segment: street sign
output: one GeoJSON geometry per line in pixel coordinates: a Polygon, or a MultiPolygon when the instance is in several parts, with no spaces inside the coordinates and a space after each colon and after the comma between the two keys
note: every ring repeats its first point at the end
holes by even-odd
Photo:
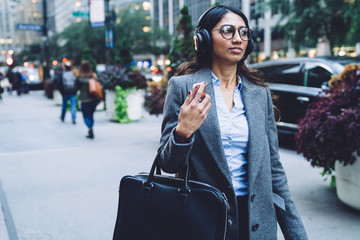
{"type": "Polygon", "coordinates": [[[73,17],[80,18],[89,18],[89,12],[77,11],[73,11],[75,12],[72,12],[73,17]]]}
{"type": "Polygon", "coordinates": [[[17,24],[17,30],[33,31],[37,31],[41,32],[43,28],[43,26],[42,25],[34,24],[17,24]]]}
{"type": "Polygon", "coordinates": [[[105,42],[106,48],[112,48],[114,47],[113,36],[113,31],[111,30],[106,30],[105,33],[105,42]]]}

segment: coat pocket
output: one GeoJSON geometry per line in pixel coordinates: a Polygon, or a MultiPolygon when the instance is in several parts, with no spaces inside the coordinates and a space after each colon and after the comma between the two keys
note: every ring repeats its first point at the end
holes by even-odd
{"type": "Polygon", "coordinates": [[[286,211],[286,208],[284,199],[282,197],[275,193],[273,193],[273,201],[275,205],[284,211],[286,211]]]}

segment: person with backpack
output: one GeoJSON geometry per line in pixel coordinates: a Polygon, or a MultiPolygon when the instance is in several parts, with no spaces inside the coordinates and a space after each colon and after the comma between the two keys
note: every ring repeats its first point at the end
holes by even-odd
{"type": "Polygon", "coordinates": [[[67,104],[69,100],[70,102],[70,106],[72,119],[72,123],[76,125],[76,113],[77,109],[76,104],[76,95],[77,91],[76,84],[76,77],[72,71],[71,63],[66,61],[63,65],[65,69],[59,75],[58,84],[59,82],[59,90],[62,96],[63,101],[62,104],[61,114],[60,118],[63,123],[64,121],[67,108],[67,104]]]}

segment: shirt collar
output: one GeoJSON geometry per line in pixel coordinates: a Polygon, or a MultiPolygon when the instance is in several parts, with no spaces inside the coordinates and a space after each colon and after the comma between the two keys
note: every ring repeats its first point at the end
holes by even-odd
{"type": "MultiPolygon", "coordinates": [[[[211,74],[214,87],[215,86],[219,86],[221,82],[221,81],[211,70],[211,74]]],[[[237,87],[240,91],[242,88],[242,83],[241,78],[238,74],[237,76],[239,80],[238,83],[237,87]]]]}

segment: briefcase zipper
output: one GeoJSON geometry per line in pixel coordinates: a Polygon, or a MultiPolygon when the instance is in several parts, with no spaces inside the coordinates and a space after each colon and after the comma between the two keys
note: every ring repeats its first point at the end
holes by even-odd
{"type": "Polygon", "coordinates": [[[225,221],[224,225],[225,223],[224,230],[225,228],[224,232],[224,236],[223,238],[224,240],[226,239],[227,231],[227,227],[228,215],[228,211],[230,207],[228,201],[228,200],[225,193],[222,192],[222,194],[224,198],[226,203],[225,214],[225,221]]]}

